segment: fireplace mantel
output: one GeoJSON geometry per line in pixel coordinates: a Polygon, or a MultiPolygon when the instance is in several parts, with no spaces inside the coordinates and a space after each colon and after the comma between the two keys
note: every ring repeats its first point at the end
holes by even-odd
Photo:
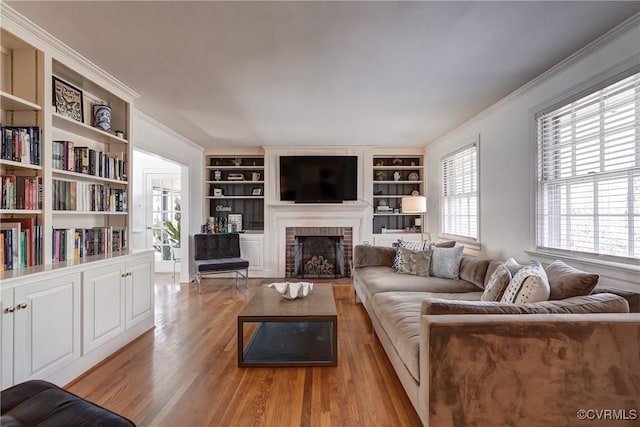
{"type": "Polygon", "coordinates": [[[286,229],[293,227],[339,227],[352,228],[353,245],[362,241],[362,236],[366,235],[368,223],[365,213],[367,209],[371,209],[368,204],[360,202],[332,204],[305,204],[281,203],[268,205],[269,218],[268,220],[270,233],[273,238],[269,242],[271,249],[276,256],[276,277],[285,277],[286,271],[286,229]]]}

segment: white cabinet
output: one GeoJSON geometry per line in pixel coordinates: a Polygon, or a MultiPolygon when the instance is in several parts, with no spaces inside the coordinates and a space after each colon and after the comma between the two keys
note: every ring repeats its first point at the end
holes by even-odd
{"type": "Polygon", "coordinates": [[[87,353],[124,332],[125,328],[125,297],[124,262],[88,270],[83,273],[83,354],[87,353]]]}
{"type": "Polygon", "coordinates": [[[396,244],[399,239],[401,239],[404,241],[421,241],[421,235],[413,233],[383,233],[381,234],[374,234],[373,239],[373,244],[376,246],[392,247],[395,242],[396,244]]]}
{"type": "Polygon", "coordinates": [[[4,389],[14,384],[13,379],[13,347],[15,307],[14,302],[14,294],[13,289],[2,289],[1,294],[2,306],[1,304],[2,314],[0,317],[1,327],[1,351],[0,355],[1,359],[1,389],[4,389]]]}
{"type": "Polygon", "coordinates": [[[264,239],[264,234],[255,234],[247,233],[245,234],[241,234],[240,239],[240,244],[241,256],[249,261],[249,266],[250,270],[262,270],[264,267],[263,245],[264,239]]]}
{"type": "Polygon", "coordinates": [[[140,322],[153,316],[154,306],[153,286],[154,282],[153,257],[149,256],[142,256],[131,259],[126,262],[120,262],[88,270],[83,273],[83,354],[90,352],[122,334],[128,329],[140,322]]]}
{"type": "Polygon", "coordinates": [[[3,289],[2,294],[2,388],[33,378],[43,378],[69,365],[80,357],[80,273],[60,275],[22,285],[11,289],[3,289]]]}
{"type": "Polygon", "coordinates": [[[128,329],[146,319],[154,317],[154,261],[153,257],[148,256],[138,258],[129,262],[125,266],[126,273],[125,280],[125,292],[126,297],[125,308],[125,328],[128,329]]]}

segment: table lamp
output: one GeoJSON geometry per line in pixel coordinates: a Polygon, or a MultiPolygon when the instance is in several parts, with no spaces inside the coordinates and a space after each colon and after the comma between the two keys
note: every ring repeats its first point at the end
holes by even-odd
{"type": "Polygon", "coordinates": [[[420,220],[421,222],[420,227],[421,239],[424,240],[424,214],[426,211],[427,205],[427,201],[425,196],[415,195],[417,196],[411,196],[403,197],[401,201],[401,205],[402,213],[413,214],[420,214],[420,220]]]}

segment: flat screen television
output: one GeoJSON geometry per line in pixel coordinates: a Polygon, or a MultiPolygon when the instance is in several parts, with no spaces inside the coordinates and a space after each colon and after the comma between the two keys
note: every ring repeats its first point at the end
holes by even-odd
{"type": "Polygon", "coordinates": [[[280,156],[280,201],[293,201],[299,203],[339,203],[346,201],[357,200],[357,156],[280,156]]]}

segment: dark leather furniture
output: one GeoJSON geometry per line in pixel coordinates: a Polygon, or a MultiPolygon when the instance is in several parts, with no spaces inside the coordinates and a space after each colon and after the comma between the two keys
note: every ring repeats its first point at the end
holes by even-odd
{"type": "Polygon", "coordinates": [[[249,261],[241,257],[239,239],[239,233],[225,233],[221,234],[198,234],[194,235],[194,244],[195,254],[194,259],[196,266],[196,279],[201,294],[202,290],[201,278],[206,275],[232,272],[235,273],[236,287],[238,286],[238,275],[242,276],[245,282],[245,286],[248,286],[248,273],[249,261]]]}
{"type": "Polygon", "coordinates": [[[92,427],[104,426],[113,427],[135,427],[135,424],[128,419],[80,397],[46,381],[38,380],[30,380],[6,389],[0,393],[1,416],[0,423],[3,427],[92,427]]]}

